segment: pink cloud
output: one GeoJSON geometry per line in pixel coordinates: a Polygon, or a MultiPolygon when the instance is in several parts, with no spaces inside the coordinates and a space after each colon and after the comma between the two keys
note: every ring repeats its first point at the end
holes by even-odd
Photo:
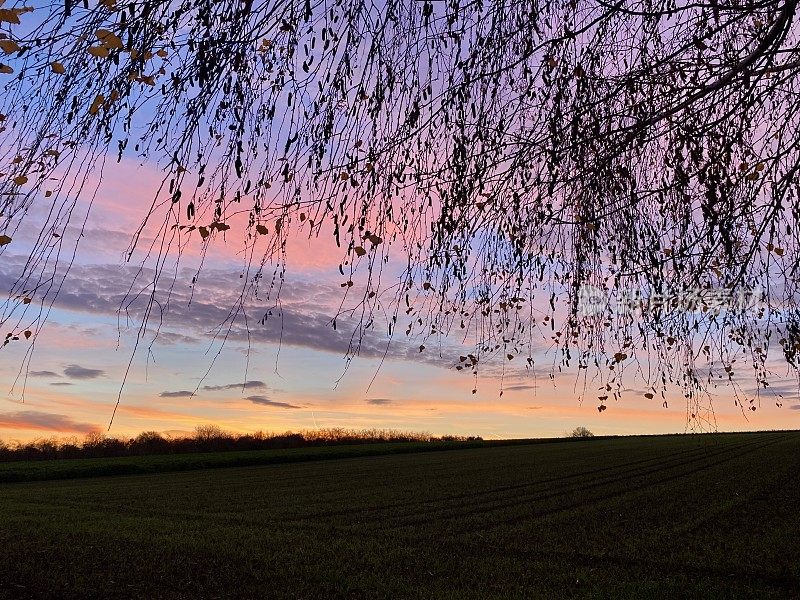
{"type": "Polygon", "coordinates": [[[0,429],[46,431],[60,433],[79,433],[86,434],[99,431],[99,427],[93,424],[78,422],[67,416],[30,410],[0,413],[0,429]]]}

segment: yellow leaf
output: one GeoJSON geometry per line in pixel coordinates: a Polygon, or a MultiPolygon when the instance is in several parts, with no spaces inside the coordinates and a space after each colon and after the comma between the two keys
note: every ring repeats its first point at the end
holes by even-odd
{"type": "Polygon", "coordinates": [[[0,246],[4,246],[12,242],[12,238],[8,236],[3,234],[4,235],[0,235],[0,246]]]}
{"type": "Polygon", "coordinates": [[[122,40],[117,35],[110,31],[105,29],[99,29],[94,33],[105,49],[122,49],[123,47],[122,40]]]}
{"type": "Polygon", "coordinates": [[[340,175],[340,180],[345,181],[349,179],[350,177],[350,175],[346,172],[342,172],[340,175]]]}
{"type": "Polygon", "coordinates": [[[12,74],[14,71],[12,67],[8,65],[2,64],[0,64],[0,74],[12,74]]]}
{"type": "Polygon", "coordinates": [[[362,246],[358,246],[354,248],[356,255],[360,257],[365,255],[368,252],[362,246]]]}
{"type": "Polygon", "coordinates": [[[32,335],[32,331],[28,330],[27,329],[24,333],[25,338],[29,340],[32,335]]]}
{"type": "Polygon", "coordinates": [[[169,55],[168,54],[163,48],[156,53],[158,57],[165,58],[169,55]]]}
{"type": "Polygon", "coordinates": [[[52,71],[58,74],[64,74],[65,72],[65,68],[63,64],[59,62],[55,61],[50,64],[52,71]]]}
{"type": "Polygon", "coordinates": [[[22,304],[30,304],[32,301],[33,300],[29,297],[24,297],[22,302],[24,303],[22,304]]]}
{"type": "Polygon", "coordinates": [[[109,56],[109,51],[107,47],[101,46],[93,46],[88,48],[88,52],[93,56],[101,58],[105,58],[109,56]]]}
{"type": "Polygon", "coordinates": [[[28,180],[27,176],[21,175],[16,177],[13,180],[14,183],[19,186],[26,184],[28,180]]]}
{"type": "Polygon", "coordinates": [[[19,15],[22,11],[19,9],[0,9],[0,22],[7,22],[13,24],[20,24],[19,15]]]}
{"type": "Polygon", "coordinates": [[[210,234],[209,230],[205,227],[203,226],[199,226],[198,230],[203,240],[207,238],[210,234]]]}
{"type": "Polygon", "coordinates": [[[261,224],[260,224],[256,226],[256,228],[257,232],[262,235],[267,235],[269,232],[267,227],[261,224]]]}
{"type": "Polygon", "coordinates": [[[19,50],[20,48],[19,44],[13,40],[5,39],[0,41],[0,48],[7,54],[11,54],[19,50]]]}
{"type": "Polygon", "coordinates": [[[104,95],[98,94],[94,100],[88,112],[93,115],[97,114],[99,110],[103,105],[105,101],[104,95]]]}

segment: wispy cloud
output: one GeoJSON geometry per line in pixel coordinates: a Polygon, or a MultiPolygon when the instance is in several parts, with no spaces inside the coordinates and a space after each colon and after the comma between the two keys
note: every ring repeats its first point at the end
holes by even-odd
{"type": "Polygon", "coordinates": [[[70,382],[53,382],[49,384],[52,386],[62,386],[60,387],[69,386],[73,386],[74,384],[70,382]]]}
{"type": "Polygon", "coordinates": [[[0,413],[0,428],[11,429],[23,429],[45,431],[79,433],[89,433],[98,431],[99,427],[91,424],[76,422],[68,416],[34,411],[20,411],[11,413],[0,413]]]}
{"type": "Polygon", "coordinates": [[[165,398],[176,398],[191,397],[194,395],[192,391],[184,390],[178,391],[165,391],[160,393],[160,397],[165,398]]]}
{"type": "Polygon", "coordinates": [[[84,380],[97,378],[102,376],[106,373],[103,370],[87,368],[73,364],[68,366],[64,370],[64,375],[70,378],[84,380]]]}
{"type": "Polygon", "coordinates": [[[370,398],[366,400],[367,404],[382,406],[392,404],[392,399],[384,398],[370,398]]]}
{"type": "MultiPolygon", "coordinates": [[[[331,326],[341,300],[341,289],[338,281],[295,281],[281,289],[282,310],[272,311],[266,321],[256,326],[242,314],[230,322],[230,308],[238,301],[234,290],[240,290],[242,283],[237,274],[229,271],[209,269],[194,286],[177,286],[170,288],[169,314],[164,316],[164,326],[158,336],[168,344],[193,344],[206,336],[208,328],[220,323],[231,323],[226,340],[253,343],[280,343],[285,346],[303,347],[339,355],[351,348],[353,331],[357,329],[358,320],[341,316],[336,319],[337,330],[331,326]]],[[[154,275],[152,271],[113,264],[72,265],[71,275],[54,302],[56,307],[85,313],[115,315],[133,280],[137,277],[145,281],[154,275]]],[[[364,358],[392,358],[449,367],[452,363],[437,352],[419,352],[419,343],[395,339],[387,351],[387,337],[370,330],[362,332],[358,352],[364,358]]],[[[12,289],[25,266],[27,257],[8,255],[0,267],[0,288],[12,289]]],[[[132,319],[140,318],[147,308],[147,297],[133,298],[126,304],[132,319]]],[[[197,273],[192,270],[183,270],[178,275],[178,281],[191,282],[197,273]]],[[[237,385],[226,386],[208,386],[207,391],[235,389],[237,385]]],[[[445,347],[442,353],[457,356],[455,348],[449,353],[445,347]]]]}
{"type": "Polygon", "coordinates": [[[754,396],[758,395],[765,396],[782,396],[797,397],[800,392],[800,384],[796,381],[777,381],[766,387],[755,387],[744,390],[749,395],[754,396]]]}
{"type": "Polygon", "coordinates": [[[208,386],[203,386],[202,390],[211,391],[219,391],[239,389],[258,389],[265,388],[266,384],[262,381],[256,380],[252,380],[241,383],[235,383],[222,385],[208,386]]]}
{"type": "Polygon", "coordinates": [[[30,371],[26,374],[31,377],[61,377],[61,375],[52,371],[44,370],[42,371],[30,371]]]}
{"type": "Polygon", "coordinates": [[[261,405],[287,409],[299,409],[303,407],[291,404],[283,402],[279,402],[273,401],[265,396],[261,395],[253,395],[246,398],[252,403],[261,405]]]}

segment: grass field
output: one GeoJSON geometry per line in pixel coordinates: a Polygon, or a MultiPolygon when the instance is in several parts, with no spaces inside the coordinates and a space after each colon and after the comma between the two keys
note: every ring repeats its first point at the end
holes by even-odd
{"type": "MultiPolygon", "coordinates": [[[[393,454],[398,454],[507,445],[525,443],[525,439],[504,441],[465,441],[399,442],[377,443],[247,451],[229,451],[213,453],[181,453],[165,455],[53,460],[0,462],[0,483],[27,481],[39,481],[103,476],[160,473],[203,469],[278,464],[393,454]]],[[[538,444],[544,440],[535,440],[538,444]]]]}
{"type": "Polygon", "coordinates": [[[800,433],[756,433],[734,435],[655,437],[489,447],[141,475],[0,484],[0,598],[51,597],[467,598],[596,597],[612,598],[681,597],[800,597],[800,433]]]}

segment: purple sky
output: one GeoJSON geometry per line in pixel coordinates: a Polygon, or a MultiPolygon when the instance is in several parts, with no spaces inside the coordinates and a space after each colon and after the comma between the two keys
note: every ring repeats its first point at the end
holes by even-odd
{"type": "MultiPolygon", "coordinates": [[[[242,285],[244,264],[234,222],[232,230],[215,238],[191,300],[191,284],[200,255],[200,238],[188,242],[161,331],[151,346],[151,329],[133,359],[111,435],[130,435],[145,430],[189,433],[199,424],[213,423],[234,431],[279,431],[330,427],[383,428],[502,437],[559,436],[581,425],[599,434],[682,432],[686,425],[686,406],[677,390],[663,409],[660,398],[645,400],[643,386],[632,380],[629,391],[600,415],[590,389],[585,402],[579,403],[574,371],[550,378],[551,359],[544,344],[537,353],[537,372],[525,371],[522,360],[506,364],[502,398],[499,362],[485,364],[476,386],[470,373],[455,371],[452,357],[460,354],[457,340],[444,339],[442,356],[434,346],[419,353],[419,340],[396,337],[381,365],[387,341],[379,329],[365,338],[360,356],[347,366],[344,356],[353,327],[343,318],[335,331],[328,325],[342,299],[341,276],[336,269],[342,253],[326,240],[293,240],[288,249],[289,270],[282,293],[282,332],[275,318],[262,327],[256,321],[273,305],[251,298],[247,305],[249,336],[242,320],[236,321],[224,346],[214,335],[215,327],[224,320],[242,285]]],[[[124,161],[108,168],[91,212],[73,269],[46,323],[30,341],[20,340],[3,349],[0,378],[4,399],[0,405],[0,439],[25,439],[54,435],[80,435],[107,427],[129,362],[139,324],[134,304],[129,321],[118,311],[137,270],[139,254],[128,264],[122,256],[160,178],[155,168],[124,161]],[[32,341],[36,344],[29,365],[23,361],[32,341]]],[[[720,389],[714,403],[720,430],[800,427],[796,382],[774,388],[786,394],[780,409],[772,398],[763,396],[760,409],[744,418],[727,391],[720,389]]],[[[32,230],[19,231],[0,264],[0,281],[7,289],[24,264],[21,250],[32,230]]]]}

